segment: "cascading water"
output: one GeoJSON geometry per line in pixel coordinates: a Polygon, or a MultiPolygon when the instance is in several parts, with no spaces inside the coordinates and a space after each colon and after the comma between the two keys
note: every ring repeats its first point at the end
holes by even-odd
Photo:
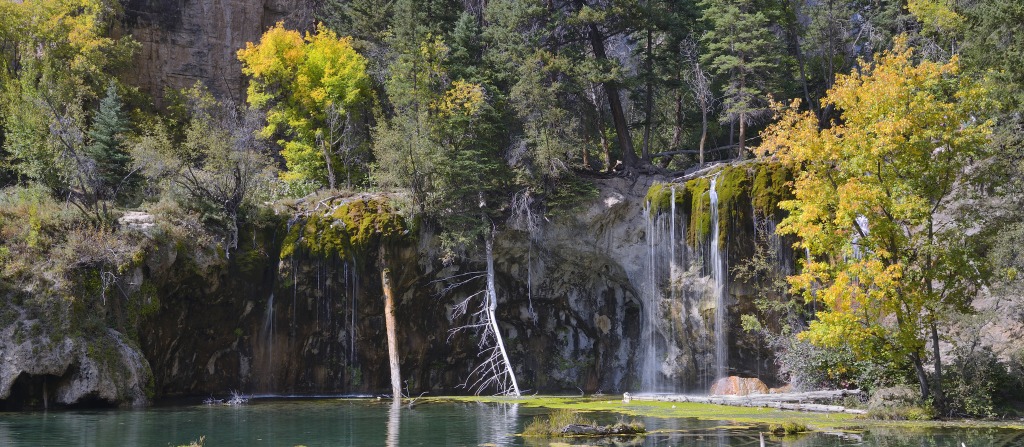
{"type": "Polygon", "coordinates": [[[644,210],[644,214],[646,221],[646,232],[649,249],[648,277],[644,279],[648,282],[644,290],[644,314],[643,325],[644,329],[641,336],[641,341],[644,355],[641,370],[641,386],[644,391],[655,391],[658,387],[658,368],[659,358],[656,342],[658,317],[657,312],[659,298],[656,279],[657,266],[655,252],[655,218],[652,214],[652,203],[646,202],[644,210]]]}
{"type": "Polygon", "coordinates": [[[261,334],[262,344],[265,350],[264,354],[266,359],[264,367],[264,375],[260,378],[263,391],[269,391],[271,380],[269,376],[274,368],[274,349],[275,339],[274,341],[275,330],[274,293],[271,291],[266,304],[266,308],[264,312],[264,321],[261,334]]]}
{"type": "MultiPolygon", "coordinates": [[[[674,185],[671,188],[670,221],[670,243],[669,247],[670,251],[670,258],[669,262],[670,270],[670,281],[678,277],[679,272],[676,255],[676,189],[674,185]]],[[[676,299],[676,287],[670,287],[671,293],[671,298],[674,302],[676,299]]]]}
{"type": "Polygon", "coordinates": [[[687,298],[679,292],[679,281],[685,270],[686,248],[682,235],[686,232],[685,219],[678,219],[676,185],[670,187],[672,198],[668,210],[656,210],[650,202],[644,204],[645,228],[647,251],[645,270],[638,288],[643,298],[642,326],[640,348],[639,374],[642,390],[650,392],[674,392],[677,388],[678,358],[681,352],[676,339],[687,337],[684,332],[687,306],[684,302],[687,298]]]}
{"type": "Polygon", "coordinates": [[[346,294],[349,299],[349,357],[348,362],[350,366],[356,365],[356,322],[358,286],[358,275],[354,268],[354,259],[351,268],[349,261],[345,261],[343,265],[346,294]]]}
{"type": "Polygon", "coordinates": [[[710,273],[714,282],[715,308],[714,320],[715,346],[715,379],[727,376],[728,355],[727,319],[727,312],[725,301],[726,284],[727,280],[726,271],[726,263],[721,249],[718,198],[716,189],[717,175],[711,181],[709,192],[711,237],[709,242],[710,246],[708,262],[711,263],[710,273]]]}

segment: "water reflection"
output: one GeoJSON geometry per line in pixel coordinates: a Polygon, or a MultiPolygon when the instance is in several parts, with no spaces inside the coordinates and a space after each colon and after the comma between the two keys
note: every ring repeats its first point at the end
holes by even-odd
{"type": "MultiPolygon", "coordinates": [[[[611,439],[535,439],[516,436],[532,418],[546,414],[547,410],[522,406],[514,403],[492,404],[470,403],[422,403],[410,408],[388,400],[321,399],[317,400],[255,401],[243,407],[207,406],[101,411],[74,411],[39,413],[0,413],[0,446],[25,447],[43,445],[57,447],[89,445],[148,446],[182,445],[205,435],[207,446],[259,445],[276,446],[462,446],[547,446],[590,445],[718,447],[756,447],[760,445],[758,427],[739,427],[722,422],[687,419],[641,418],[652,435],[611,439]]],[[[793,437],[765,436],[765,446],[807,447],[844,446],[901,447],[1006,447],[1024,445],[1024,430],[986,429],[904,429],[884,428],[855,433],[816,433],[793,437]]],[[[606,413],[586,415],[602,424],[615,423],[621,416],[606,413]]]]}
{"type": "Polygon", "coordinates": [[[399,439],[401,411],[401,401],[398,397],[391,401],[391,404],[388,413],[388,418],[386,440],[386,447],[395,447],[399,446],[399,439]]]}

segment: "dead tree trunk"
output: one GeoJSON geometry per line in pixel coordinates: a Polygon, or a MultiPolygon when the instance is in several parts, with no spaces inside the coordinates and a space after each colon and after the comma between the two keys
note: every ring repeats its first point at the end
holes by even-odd
{"type": "Polygon", "coordinates": [[[394,294],[392,286],[391,275],[390,269],[384,268],[381,272],[381,276],[382,286],[385,297],[385,320],[392,390],[394,399],[400,399],[402,395],[401,388],[401,379],[399,358],[397,342],[395,314],[394,294]]]}
{"type": "Polygon", "coordinates": [[[499,329],[496,317],[497,301],[495,283],[495,277],[493,251],[493,235],[489,235],[486,242],[487,262],[487,317],[494,333],[497,347],[500,353],[504,368],[504,372],[507,376],[510,388],[510,394],[514,396],[520,396],[520,392],[514,372],[506,351],[499,329]]]}

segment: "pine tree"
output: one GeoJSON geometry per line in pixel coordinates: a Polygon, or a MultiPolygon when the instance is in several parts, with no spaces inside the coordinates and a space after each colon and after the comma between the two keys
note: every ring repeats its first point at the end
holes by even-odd
{"type": "Polygon", "coordinates": [[[709,29],[702,38],[709,52],[705,55],[705,63],[710,71],[725,82],[723,104],[726,118],[729,122],[738,121],[739,127],[738,156],[744,158],[746,130],[751,124],[751,120],[768,111],[766,97],[774,72],[778,70],[781,57],[778,39],[771,33],[769,16],[755,0],[703,0],[699,5],[704,9],[702,17],[709,29]]]}
{"type": "Polygon", "coordinates": [[[124,147],[124,135],[128,128],[128,122],[121,109],[121,102],[115,85],[111,82],[106,90],[106,95],[101,101],[92,126],[88,134],[91,142],[86,148],[86,155],[95,163],[92,177],[97,199],[113,199],[125,191],[126,187],[130,185],[129,179],[130,173],[131,157],[124,147]]]}

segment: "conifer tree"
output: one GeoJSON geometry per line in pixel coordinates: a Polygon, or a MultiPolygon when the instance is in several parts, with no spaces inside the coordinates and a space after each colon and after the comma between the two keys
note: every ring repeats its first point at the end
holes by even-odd
{"type": "Polygon", "coordinates": [[[111,82],[106,91],[106,95],[101,101],[92,126],[88,134],[91,142],[86,148],[85,153],[94,163],[93,182],[98,199],[114,199],[118,194],[123,192],[129,182],[131,158],[124,146],[124,135],[128,128],[128,122],[121,109],[121,101],[115,85],[111,82]]]}
{"type": "Polygon", "coordinates": [[[773,72],[777,71],[781,59],[778,39],[770,31],[770,21],[764,7],[754,0],[704,0],[699,4],[703,9],[702,18],[705,22],[708,30],[702,38],[709,52],[705,55],[705,63],[710,71],[724,82],[723,103],[725,115],[723,119],[730,122],[739,121],[738,157],[745,158],[746,129],[751,125],[751,121],[767,111],[766,97],[773,72]]]}

